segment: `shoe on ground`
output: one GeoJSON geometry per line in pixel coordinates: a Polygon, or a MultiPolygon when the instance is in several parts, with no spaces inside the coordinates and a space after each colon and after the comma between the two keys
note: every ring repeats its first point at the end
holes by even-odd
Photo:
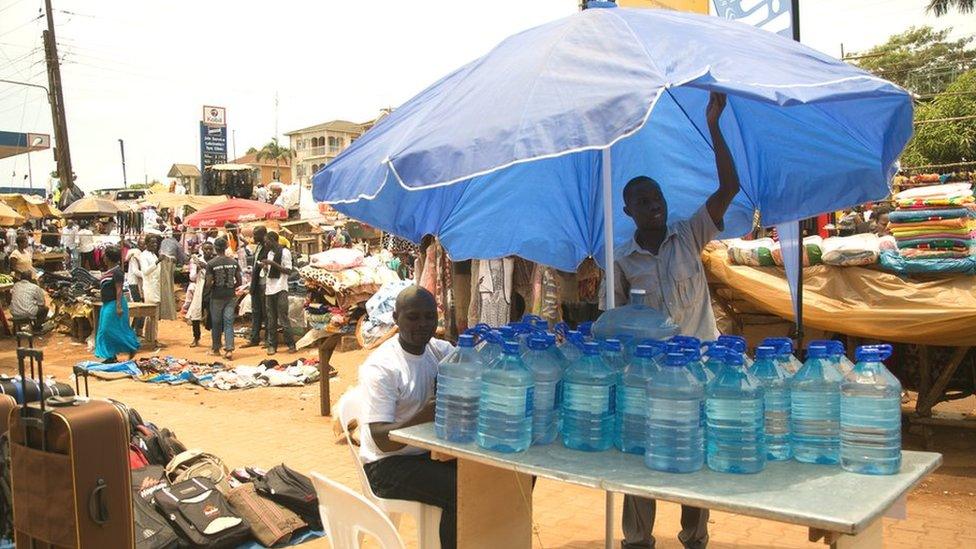
{"type": "Polygon", "coordinates": [[[267,350],[267,355],[270,356],[275,355],[276,353],[276,349],[272,347],[268,347],[267,350]]]}
{"type": "Polygon", "coordinates": [[[190,348],[198,347],[199,345],[199,340],[193,340],[189,345],[190,348]]]}
{"type": "Polygon", "coordinates": [[[261,344],[258,342],[252,342],[250,341],[240,346],[243,348],[247,348],[259,346],[261,344]]]}
{"type": "Polygon", "coordinates": [[[288,347],[288,352],[291,353],[297,353],[297,350],[295,345],[292,345],[288,347]]]}

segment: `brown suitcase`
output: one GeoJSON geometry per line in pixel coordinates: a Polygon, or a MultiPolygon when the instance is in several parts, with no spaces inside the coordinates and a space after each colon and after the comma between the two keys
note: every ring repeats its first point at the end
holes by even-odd
{"type": "MultiPolygon", "coordinates": [[[[12,492],[14,512],[14,541],[18,548],[45,549],[76,548],[133,548],[134,542],[128,449],[128,422],[117,407],[106,401],[53,397],[36,403],[26,403],[9,412],[12,492]]],[[[42,378],[42,350],[20,348],[17,352],[19,367],[23,376],[26,359],[33,359],[42,378]]]]}

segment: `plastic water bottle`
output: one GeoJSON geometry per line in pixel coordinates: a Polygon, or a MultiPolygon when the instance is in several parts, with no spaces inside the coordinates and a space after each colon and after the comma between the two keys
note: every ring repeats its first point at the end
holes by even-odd
{"type": "Polygon", "coordinates": [[[776,349],[776,359],[784,368],[790,376],[794,375],[801,368],[803,364],[793,353],[793,343],[791,339],[787,337],[771,337],[764,339],[761,345],[766,346],[770,346],[776,349]]]}
{"type": "Polygon", "coordinates": [[[501,333],[497,330],[492,329],[486,332],[484,336],[484,341],[477,349],[482,361],[483,365],[487,368],[496,360],[501,356],[503,339],[501,333]]]}
{"type": "Polygon", "coordinates": [[[778,360],[777,355],[779,350],[771,346],[762,345],[756,348],[756,357],[751,373],[757,377],[762,384],[764,392],[764,404],[765,438],[768,460],[789,460],[792,456],[790,441],[790,393],[789,384],[790,376],[783,363],[778,360]]]}
{"type": "Polygon", "coordinates": [[[574,330],[570,330],[565,333],[564,338],[558,348],[568,363],[576,363],[582,356],[581,348],[583,344],[583,335],[579,332],[574,330]]]}
{"type": "Polygon", "coordinates": [[[653,372],[647,387],[647,435],[645,449],[645,465],[650,469],[669,472],[684,473],[698,471],[704,463],[703,445],[703,434],[699,418],[704,394],[703,386],[686,367],[687,357],[682,353],[668,353],[663,367],[653,372]]]}
{"type": "Polygon", "coordinates": [[[481,387],[481,378],[483,367],[480,357],[474,348],[474,335],[460,335],[457,349],[448,355],[438,366],[436,399],[435,404],[435,433],[438,438],[454,442],[473,442],[477,431],[478,409],[481,387]]]}
{"type": "Polygon", "coordinates": [[[478,445],[484,448],[501,452],[517,452],[526,450],[531,444],[534,387],[532,374],[525,366],[520,357],[518,342],[506,341],[503,346],[503,352],[500,358],[482,373],[481,397],[479,406],[477,440],[478,445]]]}
{"type": "Polygon", "coordinates": [[[901,465],[901,384],[881,362],[891,355],[891,345],[862,346],[856,352],[857,364],[841,384],[841,430],[840,461],[844,469],[855,473],[883,475],[898,473],[901,465]]]}
{"type": "Polygon", "coordinates": [[[549,352],[549,348],[552,343],[545,334],[537,334],[528,339],[528,350],[523,359],[526,366],[532,373],[534,382],[533,414],[532,423],[532,445],[543,445],[552,443],[558,435],[558,420],[562,397],[562,366],[554,355],[549,352]]]}
{"type": "Polygon", "coordinates": [[[664,340],[678,333],[680,328],[667,315],[646,305],[646,291],[641,289],[630,289],[628,304],[618,306],[605,312],[600,317],[592,326],[592,335],[598,339],[615,338],[620,339],[624,345],[625,355],[630,356],[641,341],[647,339],[664,340]]]}
{"type": "Polygon", "coordinates": [[[701,358],[700,346],[695,345],[681,347],[681,352],[685,353],[689,360],[687,367],[704,386],[716,376],[711,371],[706,369],[701,358]]]}
{"type": "Polygon", "coordinates": [[[704,367],[711,374],[712,378],[717,375],[724,365],[726,356],[729,349],[723,345],[719,344],[716,342],[711,342],[706,344],[707,348],[707,354],[703,363],[704,367]]]}
{"type": "Polygon", "coordinates": [[[846,356],[846,351],[843,342],[836,340],[814,340],[809,343],[808,347],[813,346],[821,346],[827,348],[827,358],[829,362],[833,367],[834,377],[841,382],[847,373],[853,370],[853,364],[846,356]]]}
{"type": "Polygon", "coordinates": [[[707,441],[706,459],[709,468],[719,472],[746,474],[757,473],[765,467],[767,450],[765,445],[764,424],[764,392],[760,381],[745,368],[744,360],[741,354],[735,352],[727,354],[725,366],[706,389],[707,441]]]}
{"type": "Polygon", "coordinates": [[[658,367],[654,357],[660,350],[648,345],[638,345],[620,377],[617,393],[616,435],[614,445],[623,452],[641,455],[645,453],[647,438],[647,387],[651,377],[658,367]]]}
{"type": "Polygon", "coordinates": [[[806,463],[835,464],[839,462],[840,432],[840,384],[836,377],[836,371],[829,360],[826,347],[819,345],[810,345],[807,351],[807,359],[803,366],[793,377],[790,384],[791,398],[791,437],[794,460],[806,463]]]}
{"type": "Polygon", "coordinates": [[[600,344],[593,342],[588,342],[583,345],[582,357],[569,366],[563,377],[563,403],[562,411],[563,419],[562,438],[565,446],[572,449],[588,451],[601,451],[611,448],[614,438],[617,373],[606,364],[600,355],[600,344]]]}
{"type": "Polygon", "coordinates": [[[617,373],[621,374],[626,366],[626,361],[623,352],[623,348],[620,340],[611,338],[604,341],[601,354],[605,362],[617,373]]]}
{"type": "Polygon", "coordinates": [[[731,335],[720,335],[716,341],[721,344],[734,351],[742,354],[747,369],[752,367],[753,360],[748,356],[747,349],[747,343],[744,337],[731,335]]]}

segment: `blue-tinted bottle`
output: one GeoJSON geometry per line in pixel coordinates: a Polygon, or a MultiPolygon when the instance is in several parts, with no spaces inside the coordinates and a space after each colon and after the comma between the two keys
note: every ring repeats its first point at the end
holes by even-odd
{"type": "Polygon", "coordinates": [[[844,470],[864,474],[887,475],[899,473],[901,463],[901,385],[898,379],[887,370],[882,361],[891,354],[891,345],[861,346],[856,353],[857,363],[841,384],[841,432],[840,461],[844,470]]]}
{"type": "Polygon", "coordinates": [[[645,465],[651,469],[669,472],[684,473],[700,470],[704,462],[703,445],[703,434],[700,421],[701,403],[704,397],[704,387],[686,367],[687,357],[681,352],[667,354],[664,365],[652,374],[647,387],[647,436],[645,450],[645,465]]]}
{"type": "Polygon", "coordinates": [[[764,402],[765,438],[768,460],[789,460],[792,456],[790,441],[790,375],[783,364],[777,358],[778,348],[762,345],[756,348],[755,361],[751,371],[762,384],[764,392],[764,402]]]}
{"type": "Polygon", "coordinates": [[[707,443],[706,461],[710,469],[720,472],[743,474],[757,473],[765,467],[766,453],[764,426],[764,393],[761,382],[746,369],[743,356],[739,352],[727,353],[726,365],[706,389],[707,443]]]}
{"type": "Polygon", "coordinates": [[[645,453],[647,437],[647,387],[651,377],[658,367],[654,358],[661,350],[647,345],[638,345],[635,350],[634,357],[629,360],[620,377],[617,389],[616,434],[614,445],[623,452],[641,455],[645,453]]]}
{"type": "Polygon", "coordinates": [[[474,348],[474,337],[470,335],[460,335],[458,342],[458,347],[443,360],[438,367],[435,407],[435,433],[438,438],[454,442],[474,442],[477,430],[478,410],[481,389],[481,378],[483,367],[480,356],[474,348]]]}
{"type": "Polygon", "coordinates": [[[583,346],[581,358],[569,366],[563,377],[562,430],[562,438],[565,446],[572,449],[588,451],[602,451],[611,447],[614,439],[617,373],[605,363],[600,354],[600,344],[593,342],[586,342],[583,346]]]}
{"type": "Polygon", "coordinates": [[[603,342],[601,355],[608,366],[619,374],[621,374],[626,366],[626,360],[624,356],[622,344],[619,339],[610,338],[603,342]]]}
{"type": "Polygon", "coordinates": [[[764,339],[761,345],[766,346],[770,346],[776,349],[776,353],[775,357],[777,362],[782,365],[785,370],[790,376],[794,375],[802,367],[803,363],[793,355],[793,343],[791,339],[787,337],[771,337],[764,339]]]}
{"type": "Polygon", "coordinates": [[[558,349],[562,354],[565,360],[569,363],[574,363],[580,359],[582,355],[583,336],[580,332],[573,330],[567,331],[563,340],[558,346],[558,349]]]}
{"type": "Polygon", "coordinates": [[[502,452],[517,452],[526,450],[531,445],[534,386],[532,374],[521,360],[518,342],[508,341],[503,344],[503,354],[491,366],[483,371],[479,408],[477,440],[478,445],[487,449],[502,452]]]}
{"type": "Polygon", "coordinates": [[[826,356],[827,360],[832,367],[832,370],[827,370],[838,382],[842,381],[847,372],[853,369],[853,364],[847,359],[844,345],[841,341],[835,340],[814,340],[809,343],[808,347],[822,347],[826,348],[826,356]]]}
{"type": "Polygon", "coordinates": [[[532,373],[535,386],[533,400],[534,407],[532,422],[532,445],[538,445],[551,444],[558,436],[559,415],[562,397],[562,380],[563,369],[557,358],[548,351],[551,343],[545,334],[537,334],[528,339],[528,350],[523,357],[524,363],[532,373]]]}
{"type": "Polygon", "coordinates": [[[712,379],[716,376],[725,364],[726,355],[729,349],[723,345],[719,344],[716,342],[707,343],[707,354],[703,363],[704,367],[710,372],[712,379]]]}
{"type": "Polygon", "coordinates": [[[790,383],[791,399],[791,439],[794,459],[803,463],[835,464],[839,462],[840,442],[840,384],[837,378],[836,370],[829,360],[827,348],[821,345],[810,345],[807,350],[807,359],[802,367],[793,377],[790,383]]]}
{"type": "Polygon", "coordinates": [[[747,352],[748,348],[747,343],[745,338],[741,336],[727,335],[721,335],[717,338],[717,342],[725,346],[731,350],[742,354],[747,369],[752,366],[753,360],[749,357],[747,352]]]}
{"type": "Polygon", "coordinates": [[[486,369],[488,367],[501,356],[502,350],[503,338],[500,331],[494,329],[485,332],[482,343],[476,348],[481,358],[483,364],[486,369]]]}
{"type": "Polygon", "coordinates": [[[704,386],[716,376],[710,370],[706,369],[702,361],[700,346],[693,345],[691,346],[681,346],[681,352],[685,353],[688,359],[688,368],[704,386]]]}

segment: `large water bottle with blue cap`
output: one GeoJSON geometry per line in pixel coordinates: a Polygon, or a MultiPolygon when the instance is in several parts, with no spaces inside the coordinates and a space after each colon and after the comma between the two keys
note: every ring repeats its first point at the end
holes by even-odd
{"type": "Polygon", "coordinates": [[[779,349],[772,346],[761,345],[756,348],[754,364],[750,372],[762,383],[764,394],[764,414],[765,438],[768,460],[789,460],[792,456],[790,441],[790,391],[789,386],[791,374],[787,370],[783,363],[778,360],[779,349]]]}
{"type": "Polygon", "coordinates": [[[614,445],[623,452],[641,455],[645,453],[647,438],[647,387],[654,372],[659,369],[655,356],[663,351],[658,347],[647,345],[638,345],[633,356],[625,367],[620,377],[617,389],[616,434],[614,445]]]}
{"type": "Polygon", "coordinates": [[[477,430],[478,409],[481,392],[481,378],[483,367],[480,357],[474,347],[474,336],[466,334],[459,336],[458,347],[443,360],[438,367],[435,407],[435,433],[438,438],[454,442],[474,442],[477,430]]]}
{"type": "Polygon", "coordinates": [[[753,361],[748,354],[748,348],[746,339],[742,336],[728,335],[720,335],[717,340],[717,342],[731,350],[742,354],[747,369],[751,368],[753,361]]]}
{"type": "Polygon", "coordinates": [[[793,343],[791,339],[787,337],[769,337],[764,339],[761,345],[773,347],[776,351],[775,360],[782,365],[785,370],[790,376],[794,375],[801,368],[803,364],[793,353],[793,343]]]}
{"type": "Polygon", "coordinates": [[[562,434],[564,445],[568,448],[587,451],[602,451],[611,447],[614,439],[617,373],[609,367],[601,357],[599,344],[595,342],[585,342],[583,346],[581,358],[569,366],[563,377],[562,434]]]}
{"type": "Polygon", "coordinates": [[[793,377],[790,383],[791,399],[791,440],[794,459],[803,463],[835,464],[839,462],[840,444],[840,385],[835,367],[830,361],[827,347],[822,344],[817,345],[811,344],[807,350],[807,358],[803,366],[793,377]]]}
{"type": "Polygon", "coordinates": [[[523,356],[523,360],[528,369],[532,372],[535,390],[533,400],[534,406],[532,422],[532,445],[538,445],[549,444],[555,440],[558,434],[559,418],[562,396],[562,386],[561,382],[563,369],[556,356],[549,352],[549,348],[554,342],[543,333],[534,335],[528,339],[528,350],[523,356]]]}
{"type": "Polygon", "coordinates": [[[706,349],[706,353],[703,357],[703,364],[706,370],[711,374],[712,378],[717,375],[724,366],[726,355],[729,349],[725,346],[715,341],[703,343],[706,349]]]}
{"type": "Polygon", "coordinates": [[[884,365],[882,361],[891,356],[891,345],[861,346],[856,353],[857,364],[841,384],[841,430],[840,459],[843,469],[856,473],[882,475],[895,474],[901,469],[901,383],[884,365]]]}
{"type": "Polygon", "coordinates": [[[645,465],[654,470],[679,473],[698,471],[704,463],[703,442],[704,435],[700,420],[704,390],[703,386],[687,368],[687,357],[683,352],[667,353],[663,366],[653,372],[647,386],[647,434],[645,450],[645,465]]]}
{"type": "Polygon", "coordinates": [[[853,369],[853,364],[846,356],[846,350],[843,342],[836,340],[814,340],[809,343],[809,346],[824,346],[827,350],[827,357],[828,361],[833,367],[833,374],[839,381],[843,379],[845,375],[853,369]]]}
{"type": "Polygon", "coordinates": [[[531,445],[534,387],[533,375],[522,361],[518,342],[506,341],[503,345],[502,355],[489,367],[483,371],[479,406],[477,440],[478,445],[484,448],[501,452],[517,452],[526,450],[531,445]]]}
{"type": "Polygon", "coordinates": [[[665,340],[679,333],[679,327],[665,314],[648,306],[645,302],[646,298],[646,291],[639,289],[632,289],[629,294],[629,303],[604,312],[592,326],[593,337],[603,340],[610,338],[620,339],[624,347],[625,356],[633,353],[638,343],[644,339],[665,340]]]}
{"type": "Polygon", "coordinates": [[[567,362],[567,366],[578,361],[582,356],[582,348],[584,341],[583,335],[578,331],[572,330],[568,330],[564,333],[562,342],[556,347],[567,362]]]}
{"type": "Polygon", "coordinates": [[[601,354],[608,366],[619,374],[622,373],[627,364],[623,352],[622,344],[619,339],[611,338],[603,342],[601,354]]]}
{"type": "Polygon", "coordinates": [[[743,356],[737,352],[727,353],[725,366],[706,389],[707,444],[706,459],[709,468],[719,472],[746,474],[757,473],[765,467],[766,453],[764,426],[764,392],[761,382],[746,369],[743,356]]]}
{"type": "Polygon", "coordinates": [[[501,356],[503,347],[504,339],[500,331],[496,329],[493,329],[483,332],[483,342],[476,348],[484,366],[488,367],[501,356]]]}
{"type": "Polygon", "coordinates": [[[681,352],[685,353],[688,358],[688,362],[687,367],[699,380],[704,386],[716,376],[710,370],[706,369],[702,360],[700,340],[696,338],[683,336],[680,340],[676,337],[671,339],[680,346],[681,352]]]}

